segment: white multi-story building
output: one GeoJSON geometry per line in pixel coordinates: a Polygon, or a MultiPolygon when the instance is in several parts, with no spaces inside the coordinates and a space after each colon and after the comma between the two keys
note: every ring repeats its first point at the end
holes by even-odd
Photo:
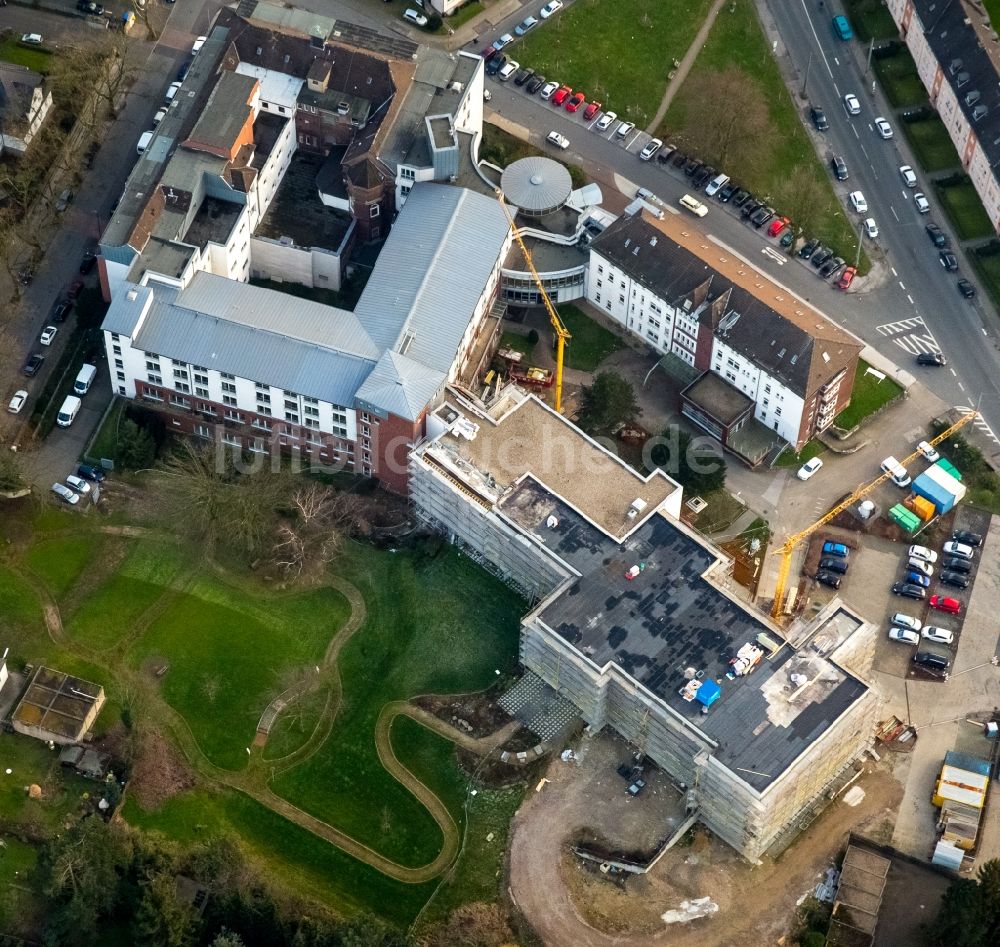
{"type": "Polygon", "coordinates": [[[932,105],[937,111],[956,149],[963,168],[969,176],[995,230],[1000,232],[1000,60],[997,34],[990,20],[989,12],[982,3],[959,0],[943,3],[938,0],[886,0],[886,4],[913,58],[932,105]]]}
{"type": "Polygon", "coordinates": [[[646,213],[625,214],[591,242],[586,295],[592,304],[662,354],[676,358],[698,377],[682,394],[682,410],[692,421],[752,462],[760,461],[772,443],[788,442],[797,449],[828,426],[849,401],[861,344],[798,298],[772,283],[766,276],[709,243],[672,215],[661,221],[646,213]]]}

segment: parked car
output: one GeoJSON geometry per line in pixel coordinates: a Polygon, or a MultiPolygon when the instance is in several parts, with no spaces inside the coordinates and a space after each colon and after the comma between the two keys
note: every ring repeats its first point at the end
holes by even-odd
{"type": "Polygon", "coordinates": [[[849,194],[849,200],[854,210],[860,214],[867,213],[868,207],[866,199],[861,191],[854,191],[849,194]]]}
{"type": "Polygon", "coordinates": [[[596,123],[595,128],[600,131],[607,130],[617,118],[616,112],[609,111],[604,113],[596,123]]]}
{"type": "Polygon", "coordinates": [[[580,109],[585,104],[586,98],[584,93],[580,91],[576,91],[566,102],[565,105],[566,111],[574,113],[580,109]]]}
{"type": "Polygon", "coordinates": [[[835,15],[832,20],[833,29],[836,36],[843,41],[848,41],[852,39],[854,34],[847,18],[842,15],[835,15]]]}
{"type": "Polygon", "coordinates": [[[547,142],[563,150],[568,149],[570,142],[568,139],[556,131],[553,130],[547,135],[547,142]]]}
{"type": "Polygon", "coordinates": [[[955,272],[958,268],[957,258],[954,254],[947,250],[941,250],[939,253],[939,259],[942,265],[947,272],[955,272]]]}
{"type": "Polygon", "coordinates": [[[888,630],[888,638],[891,640],[912,645],[918,645],[920,640],[920,636],[918,632],[905,628],[893,627],[888,630]]]}
{"type": "MultiPolygon", "coordinates": [[[[197,55],[207,41],[207,36],[198,36],[192,45],[191,52],[192,55],[197,55]]],[[[424,23],[419,25],[425,25],[424,23]]]]}
{"type": "Polygon", "coordinates": [[[958,600],[954,598],[936,594],[930,597],[928,604],[933,609],[944,611],[951,614],[958,615],[961,611],[961,604],[958,600]]]}
{"type": "Polygon", "coordinates": [[[930,578],[922,573],[913,570],[909,570],[904,574],[903,579],[904,582],[920,586],[924,588],[929,588],[930,584],[930,578]]]}
{"type": "Polygon", "coordinates": [[[755,213],[759,209],[764,206],[763,202],[754,199],[750,199],[740,209],[741,218],[747,219],[755,213]]]}
{"type": "Polygon", "coordinates": [[[563,0],[550,0],[540,9],[539,16],[543,19],[547,19],[556,13],[563,5],[563,0]]]}
{"type": "Polygon", "coordinates": [[[692,182],[695,188],[702,190],[708,183],[717,173],[715,168],[706,164],[692,176],[692,182]]]}
{"type": "Polygon", "coordinates": [[[831,167],[835,176],[838,181],[843,181],[848,179],[849,175],[845,160],[839,156],[834,156],[831,160],[831,167]]]}
{"type": "Polygon", "coordinates": [[[19,414],[28,398],[28,394],[27,390],[22,389],[15,392],[7,406],[7,411],[12,414],[19,414]]]}
{"type": "Polygon", "coordinates": [[[93,269],[96,264],[97,256],[93,250],[87,250],[81,260],[79,267],[79,274],[84,275],[89,274],[93,269]]]}
{"type": "Polygon", "coordinates": [[[633,122],[622,122],[617,129],[616,132],[617,137],[622,138],[626,137],[634,130],[635,126],[633,122]]]}
{"type": "Polygon", "coordinates": [[[25,363],[22,369],[22,373],[28,377],[32,377],[36,375],[41,368],[45,360],[45,356],[41,354],[32,354],[25,363]]]}
{"type": "Polygon", "coordinates": [[[929,577],[933,576],[934,567],[928,563],[916,557],[910,557],[906,565],[909,570],[917,572],[925,576],[929,577]]]}
{"type": "Polygon", "coordinates": [[[504,82],[508,81],[519,71],[520,67],[519,63],[512,59],[508,59],[499,70],[497,74],[498,79],[504,82]]]}
{"type": "Polygon", "coordinates": [[[546,76],[539,74],[535,74],[535,76],[528,80],[525,86],[525,91],[530,94],[534,95],[535,94],[546,85],[546,76]]]}
{"type": "Polygon", "coordinates": [[[739,189],[734,183],[730,182],[729,183],[720,188],[716,194],[716,199],[722,203],[728,203],[737,192],[739,189]]]}
{"type": "Polygon", "coordinates": [[[928,213],[930,209],[930,203],[922,192],[916,192],[913,196],[916,208],[920,214],[928,213]]]}
{"type": "Polygon", "coordinates": [[[864,227],[865,235],[871,239],[876,239],[879,234],[878,228],[874,218],[869,217],[864,220],[864,227]]]}
{"type": "Polygon", "coordinates": [[[56,302],[50,315],[53,322],[58,323],[64,323],[72,309],[72,303],[65,300],[61,300],[56,302]]]}
{"type": "Polygon", "coordinates": [[[830,555],[842,558],[848,558],[850,554],[850,550],[846,545],[832,541],[825,541],[820,552],[824,556],[830,555]]]}
{"type": "Polygon", "coordinates": [[[825,586],[835,589],[839,589],[842,581],[841,576],[828,571],[821,570],[816,573],[816,581],[825,586]]]}
{"type": "Polygon", "coordinates": [[[893,136],[893,131],[888,121],[883,117],[875,117],[874,124],[877,132],[883,140],[890,140],[893,136]]]}
{"type": "Polygon", "coordinates": [[[66,290],[66,296],[72,300],[76,300],[82,291],[84,286],[83,280],[76,280],[72,281],[66,290]]]}
{"type": "Polygon", "coordinates": [[[168,106],[172,101],[181,87],[181,82],[177,82],[175,81],[170,84],[167,89],[165,95],[165,102],[168,106]]]}
{"type": "Polygon", "coordinates": [[[767,207],[760,207],[750,218],[750,223],[757,229],[763,227],[773,216],[774,212],[773,208],[767,207]]]}
{"type": "Polygon", "coordinates": [[[837,283],[837,288],[847,292],[852,284],[857,272],[856,267],[850,266],[844,269],[837,283]]]}
{"type": "Polygon", "coordinates": [[[22,35],[21,39],[21,43],[24,44],[36,46],[41,46],[43,43],[43,38],[41,34],[33,33],[27,33],[22,35]]]}
{"type": "Polygon", "coordinates": [[[814,251],[809,261],[813,267],[818,269],[834,255],[834,250],[821,246],[814,251]]]}
{"type": "Polygon", "coordinates": [[[809,259],[820,246],[819,240],[812,238],[806,242],[798,252],[798,256],[803,259],[809,259]]]}
{"type": "Polygon", "coordinates": [[[927,462],[934,463],[941,459],[939,452],[926,441],[922,441],[917,444],[917,449],[927,462]]]}
{"type": "Polygon", "coordinates": [[[829,123],[822,108],[815,106],[810,106],[809,114],[812,122],[817,131],[825,131],[829,129],[829,123]]]}
{"type": "Polygon", "coordinates": [[[586,107],[583,114],[584,121],[590,121],[600,112],[602,105],[600,102],[595,102],[591,101],[586,107]]]}
{"type": "Polygon", "coordinates": [[[968,560],[972,560],[975,554],[973,547],[955,540],[952,540],[944,543],[943,548],[943,552],[947,555],[968,560]]]}
{"type": "Polygon", "coordinates": [[[545,100],[550,99],[559,87],[559,83],[553,81],[549,81],[541,88],[540,97],[545,100]]]}
{"type": "Polygon", "coordinates": [[[926,591],[922,586],[912,583],[896,582],[891,588],[892,594],[917,600],[923,600],[926,596],[926,591]]]}
{"type": "Polygon", "coordinates": [[[503,50],[508,45],[513,42],[513,35],[506,33],[492,43],[493,48],[498,52],[503,50]]]}
{"type": "Polygon", "coordinates": [[[800,480],[805,481],[811,478],[823,465],[823,460],[817,456],[806,461],[799,469],[796,476],[800,480]]]}
{"type": "Polygon", "coordinates": [[[40,344],[48,346],[52,343],[58,331],[58,327],[53,325],[44,326],[40,336],[40,344]]]}
{"type": "Polygon", "coordinates": [[[903,613],[896,613],[891,616],[890,623],[896,626],[916,631],[919,631],[921,627],[921,622],[918,618],[912,617],[903,613]]]}
{"type": "Polygon", "coordinates": [[[963,278],[958,280],[956,285],[960,293],[964,298],[969,299],[975,297],[977,291],[974,285],[968,280],[963,278]]]}
{"type": "Polygon", "coordinates": [[[767,232],[768,237],[774,238],[787,226],[790,224],[790,219],[785,216],[778,216],[772,221],[768,227],[767,232]]]}
{"type": "Polygon", "coordinates": [[[918,558],[926,562],[933,564],[937,562],[938,554],[934,551],[922,545],[914,544],[909,547],[908,556],[912,558],[918,558]]]}
{"type": "Polygon", "coordinates": [[[641,151],[639,155],[640,159],[646,161],[653,157],[662,146],[662,140],[653,137],[645,146],[641,151]]]}
{"type": "Polygon", "coordinates": [[[939,226],[934,223],[929,223],[925,225],[925,229],[931,242],[938,248],[944,248],[948,246],[948,239],[939,226]]]}
{"type": "Polygon", "coordinates": [[[531,79],[534,74],[534,70],[530,68],[526,68],[520,69],[513,79],[516,86],[524,86],[531,79]]]}
{"type": "Polygon", "coordinates": [[[677,151],[673,157],[672,162],[674,167],[683,169],[686,165],[689,159],[685,152],[677,151]]]}
{"type": "Polygon", "coordinates": [[[911,166],[907,165],[899,166],[899,172],[905,186],[909,188],[915,188],[917,184],[917,177],[911,166]]]}
{"type": "Polygon", "coordinates": [[[539,21],[535,16],[529,16],[517,26],[514,31],[517,36],[523,36],[533,28],[538,25],[539,21]]]}
{"type": "Polygon", "coordinates": [[[929,652],[922,651],[918,651],[914,656],[915,663],[932,671],[944,671],[950,666],[950,662],[944,656],[929,652]]]}
{"type": "Polygon", "coordinates": [[[563,85],[551,97],[551,103],[556,106],[562,106],[566,101],[573,94],[573,90],[569,86],[563,85]]]}
{"type": "Polygon", "coordinates": [[[91,491],[91,484],[86,480],[72,474],[65,477],[65,483],[76,492],[83,496],[89,495],[91,491]]]}
{"type": "Polygon", "coordinates": [[[943,559],[940,567],[944,570],[957,573],[966,574],[972,573],[973,565],[972,561],[954,557],[943,559]]]}
{"type": "Polygon", "coordinates": [[[833,258],[825,263],[820,269],[819,274],[821,278],[826,279],[831,277],[838,273],[841,268],[845,265],[845,260],[839,256],[833,258]]]}
{"type": "Polygon", "coordinates": [[[102,483],[106,478],[106,473],[102,468],[90,465],[81,464],[77,468],[77,475],[93,482],[102,483]]]}
{"type": "Polygon", "coordinates": [[[739,187],[732,196],[731,201],[734,207],[741,208],[752,196],[750,192],[739,187]]]}
{"type": "Polygon", "coordinates": [[[982,545],[983,539],[982,535],[972,531],[966,530],[955,530],[952,535],[952,540],[964,544],[969,547],[978,548],[982,545]]]}
{"type": "Polygon", "coordinates": [[[939,578],[941,584],[963,589],[967,589],[971,579],[965,574],[955,571],[947,570],[940,573],[939,578]]]}
{"type": "Polygon", "coordinates": [[[68,504],[75,505],[79,503],[80,495],[76,493],[68,487],[61,483],[54,483],[51,488],[51,491],[62,500],[68,504]]]}
{"type": "Polygon", "coordinates": [[[947,361],[945,357],[939,353],[920,353],[916,360],[918,365],[934,367],[942,367],[946,365],[947,361]]]}
{"type": "Polygon", "coordinates": [[[849,561],[845,559],[834,557],[823,557],[819,563],[819,570],[830,572],[841,575],[845,575],[849,569],[849,561]]]}

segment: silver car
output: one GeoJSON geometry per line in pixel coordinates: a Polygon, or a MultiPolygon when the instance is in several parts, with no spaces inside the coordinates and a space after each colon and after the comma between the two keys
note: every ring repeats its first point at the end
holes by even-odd
{"type": "Polygon", "coordinates": [[[54,494],[68,504],[74,505],[79,504],[80,496],[68,487],[61,483],[56,483],[52,485],[51,490],[54,494]]]}

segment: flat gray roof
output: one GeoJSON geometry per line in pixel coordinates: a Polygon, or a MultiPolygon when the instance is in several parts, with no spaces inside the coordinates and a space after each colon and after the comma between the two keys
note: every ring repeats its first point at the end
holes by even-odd
{"type": "Polygon", "coordinates": [[[723,558],[664,515],[655,514],[620,543],[609,538],[529,475],[497,505],[501,511],[581,575],[540,611],[539,618],[598,668],[612,662],[719,745],[714,756],[758,791],[763,791],[793,763],[807,747],[867,691],[867,685],[814,651],[798,653],[786,645],[761,661],[750,675],[726,678],[738,650],[762,633],[781,645],[784,638],[761,614],[733,599],[705,575],[723,558]],[[689,667],[720,686],[722,695],[704,714],[700,703],[680,697],[689,667]],[[634,565],[641,570],[632,580],[625,576],[634,565]]]}

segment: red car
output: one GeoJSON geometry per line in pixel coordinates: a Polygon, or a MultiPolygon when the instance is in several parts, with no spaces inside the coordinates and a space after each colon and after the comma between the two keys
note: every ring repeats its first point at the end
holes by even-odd
{"type": "Polygon", "coordinates": [[[845,268],[839,279],[837,284],[838,288],[845,291],[849,289],[856,274],[856,268],[852,266],[845,268]]]}
{"type": "Polygon", "coordinates": [[[497,50],[491,45],[483,49],[480,54],[483,59],[486,60],[490,59],[492,56],[496,54],[497,50]]]}
{"type": "Polygon", "coordinates": [[[585,93],[577,91],[566,103],[565,107],[568,112],[577,112],[585,103],[585,93]]]}
{"type": "Polygon", "coordinates": [[[561,86],[553,95],[551,101],[557,107],[562,105],[573,93],[572,89],[567,86],[561,86]]]}
{"type": "Polygon", "coordinates": [[[776,237],[790,222],[789,217],[779,216],[772,221],[768,229],[767,233],[769,237],[776,237]]]}
{"type": "Polygon", "coordinates": [[[961,609],[961,604],[957,599],[940,595],[932,595],[929,600],[929,607],[956,615],[960,613],[961,609]]]}
{"type": "Polygon", "coordinates": [[[590,102],[586,108],[583,117],[585,121],[590,121],[595,117],[602,108],[602,104],[599,102],[590,102]]]}

